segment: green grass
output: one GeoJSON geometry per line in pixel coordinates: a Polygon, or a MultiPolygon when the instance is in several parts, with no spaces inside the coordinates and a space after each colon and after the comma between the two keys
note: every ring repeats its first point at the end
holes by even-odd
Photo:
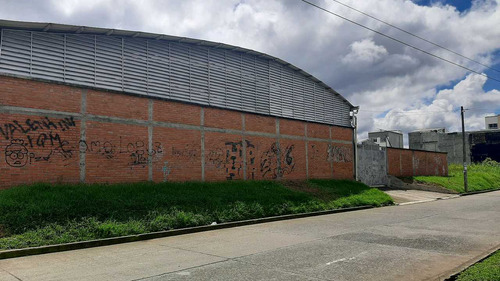
{"type": "MultiPolygon", "coordinates": [[[[493,161],[477,164],[472,164],[468,166],[468,187],[469,191],[477,191],[500,188],[500,164],[493,161]]],[[[456,191],[460,193],[464,193],[463,165],[451,164],[449,167],[449,177],[427,176],[420,176],[414,177],[415,180],[426,183],[438,184],[448,189],[456,191]]]]}
{"type": "Polygon", "coordinates": [[[360,183],[349,181],[323,180],[313,180],[302,184],[311,190],[289,189],[282,183],[274,181],[233,181],[218,183],[187,182],[183,183],[140,183],[107,185],[103,184],[83,185],[63,185],[39,184],[15,187],[7,190],[0,191],[0,249],[21,248],[143,233],[194,226],[279,215],[366,205],[380,206],[392,203],[392,199],[383,192],[360,183]]]}
{"type": "Polygon", "coordinates": [[[461,273],[456,280],[459,281],[496,281],[500,280],[500,251],[498,251],[486,259],[481,262],[474,265],[470,267],[461,273]]]}

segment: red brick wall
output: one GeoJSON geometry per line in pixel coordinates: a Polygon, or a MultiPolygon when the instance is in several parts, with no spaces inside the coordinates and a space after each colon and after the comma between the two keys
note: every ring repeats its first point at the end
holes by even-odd
{"type": "Polygon", "coordinates": [[[234,180],[244,179],[243,160],[244,162],[243,151],[243,143],[242,136],[238,135],[214,132],[205,132],[205,172],[206,180],[212,181],[229,180],[229,179],[234,180]]]}
{"type": "Polygon", "coordinates": [[[174,102],[163,102],[155,99],[153,109],[153,120],[163,122],[176,123],[192,125],[201,125],[201,109],[199,106],[193,105],[174,102]]]}
{"type": "Polygon", "coordinates": [[[262,116],[253,114],[247,114],[246,112],[245,117],[245,130],[248,131],[263,132],[268,133],[272,133],[272,134],[276,133],[276,118],[271,118],[266,116],[262,116]]]}
{"type": "Polygon", "coordinates": [[[247,176],[248,179],[256,180],[260,180],[264,179],[269,180],[278,178],[280,172],[278,169],[278,157],[283,153],[279,153],[279,151],[276,138],[263,137],[259,136],[245,136],[246,146],[247,176]]]}
{"type": "Polygon", "coordinates": [[[284,119],[279,119],[280,125],[280,134],[288,135],[303,136],[305,135],[305,126],[306,122],[301,121],[284,119]]]}
{"type": "Polygon", "coordinates": [[[429,152],[421,151],[414,151],[413,167],[415,171],[415,175],[427,175],[444,176],[448,176],[447,165],[447,158],[446,154],[442,153],[429,152]]]}
{"type": "Polygon", "coordinates": [[[0,78],[0,105],[6,105],[23,107],[40,109],[64,111],[65,112],[80,112],[81,93],[81,89],[67,86],[44,83],[38,83],[28,80],[2,76],[0,78]]]}
{"type": "Polygon", "coordinates": [[[331,163],[329,160],[328,149],[330,148],[328,147],[329,143],[326,142],[310,141],[308,143],[308,154],[309,176],[312,178],[333,178],[333,171],[331,163]]]}
{"type": "Polygon", "coordinates": [[[114,117],[129,118],[147,120],[148,118],[148,100],[140,97],[111,94],[108,92],[101,92],[89,90],[87,94],[87,113],[96,115],[100,115],[114,117]]]}
{"type": "MultiPolygon", "coordinates": [[[[0,188],[37,182],[66,183],[93,182],[180,181],[212,181],[234,179],[283,179],[338,178],[353,179],[354,170],[353,163],[352,129],[227,110],[110,92],[10,77],[0,76],[0,188]]],[[[421,160],[430,165],[429,170],[440,170],[434,157],[421,160]]]]}
{"type": "Polygon", "coordinates": [[[144,181],[148,181],[148,134],[147,127],[124,124],[119,124],[87,121],[86,126],[86,140],[80,142],[80,153],[85,153],[86,161],[86,181],[91,183],[102,182],[107,182],[111,183],[144,181]]]}
{"type": "Polygon", "coordinates": [[[154,151],[152,152],[153,178],[154,182],[171,181],[184,181],[191,180],[202,181],[201,140],[201,132],[197,130],[189,130],[183,129],[155,127],[153,133],[153,145],[154,151]]]}
{"type": "Polygon", "coordinates": [[[242,130],[242,118],[241,113],[234,111],[212,108],[206,108],[204,114],[204,118],[205,126],[226,129],[242,130]]]}
{"type": "Polygon", "coordinates": [[[346,144],[332,144],[329,149],[329,157],[331,162],[333,162],[333,174],[334,178],[339,179],[347,179],[354,176],[353,172],[354,162],[353,160],[354,156],[353,146],[346,144]]]}
{"type": "Polygon", "coordinates": [[[304,179],[307,177],[306,160],[305,146],[305,142],[302,140],[280,139],[281,158],[282,176],[285,179],[295,180],[304,179]]]}
{"type": "Polygon", "coordinates": [[[78,142],[80,137],[80,122],[70,117],[64,118],[15,114],[0,113],[0,188],[35,182],[79,182],[79,174],[78,142]]]}
{"type": "Polygon", "coordinates": [[[349,128],[339,127],[335,126],[331,126],[331,137],[333,140],[337,140],[352,141],[353,139],[353,130],[349,128]]]}
{"type": "Polygon", "coordinates": [[[428,176],[432,175],[443,176],[448,176],[448,171],[447,154],[443,153],[426,151],[422,151],[403,149],[387,148],[388,174],[391,175],[400,177],[421,176],[428,176]]]}
{"type": "Polygon", "coordinates": [[[319,124],[309,123],[307,127],[307,136],[312,138],[316,138],[329,139],[330,137],[330,129],[328,125],[319,124]]]}

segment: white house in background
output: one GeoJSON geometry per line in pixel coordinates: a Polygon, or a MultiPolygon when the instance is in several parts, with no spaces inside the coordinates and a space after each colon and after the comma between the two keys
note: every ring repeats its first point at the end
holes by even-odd
{"type": "Polygon", "coordinates": [[[404,148],[403,147],[403,135],[401,131],[397,130],[382,130],[378,132],[369,132],[368,134],[370,142],[371,141],[377,144],[382,147],[404,148]]]}
{"type": "Polygon", "coordinates": [[[491,116],[486,116],[485,119],[485,129],[488,130],[495,130],[500,128],[499,126],[500,122],[500,113],[499,115],[491,116]]]}

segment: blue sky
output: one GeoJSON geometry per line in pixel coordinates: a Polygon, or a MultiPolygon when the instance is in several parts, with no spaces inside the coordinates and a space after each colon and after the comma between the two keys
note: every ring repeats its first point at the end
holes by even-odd
{"type": "MultiPolygon", "coordinates": [[[[455,0],[414,0],[415,3],[422,6],[449,5],[454,7],[461,13],[466,13],[471,7],[473,1],[455,0]]],[[[496,78],[500,80],[500,49],[492,53],[493,61],[497,63],[489,66],[496,69],[499,71],[497,71],[488,69],[484,70],[484,73],[489,76],[496,78]]],[[[500,89],[500,82],[488,80],[483,87],[485,91],[489,91],[493,89],[500,89]]],[[[436,87],[439,91],[440,89],[453,88],[451,87],[457,83],[453,83],[453,85],[443,86],[445,85],[436,87]]]]}
{"type": "Polygon", "coordinates": [[[463,12],[469,9],[470,9],[471,5],[472,5],[472,1],[454,0],[414,0],[413,2],[417,3],[419,5],[429,6],[437,4],[448,5],[454,6],[458,11],[463,12]]]}

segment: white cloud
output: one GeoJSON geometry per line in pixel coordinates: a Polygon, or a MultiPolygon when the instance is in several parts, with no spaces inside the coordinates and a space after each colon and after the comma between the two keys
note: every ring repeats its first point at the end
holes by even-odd
{"type": "MultiPolygon", "coordinates": [[[[493,110],[467,111],[468,126],[472,129],[480,129],[483,125],[482,116],[500,109],[498,90],[483,92],[484,77],[469,74],[464,70],[436,59],[314,8],[300,1],[236,0],[193,0],[189,1],[167,0],[134,0],[84,1],[66,0],[40,1],[2,0],[0,18],[18,20],[53,22],[143,31],[191,37],[237,45],[274,55],[307,71],[335,89],[356,105],[360,105],[360,137],[366,136],[366,132],[378,129],[401,129],[406,131],[429,127],[445,126],[451,131],[459,128],[456,114],[430,113],[430,111],[456,110],[462,103],[469,107],[488,108],[493,110]],[[453,89],[436,92],[435,88],[444,86],[453,89]],[[382,119],[383,112],[389,113],[382,119]]],[[[390,0],[368,1],[342,0],[347,4],[460,53],[487,64],[500,59],[492,54],[500,45],[500,12],[498,0],[476,0],[469,11],[461,13],[449,5],[420,6],[414,2],[406,0],[390,0]]],[[[312,0],[317,4],[355,21],[373,28],[443,57],[482,72],[485,68],[436,47],[409,36],[328,0],[312,0]]]]}
{"type": "Polygon", "coordinates": [[[350,46],[350,52],[340,60],[347,65],[356,64],[360,64],[364,66],[368,66],[377,62],[387,55],[387,50],[382,46],[375,44],[371,38],[367,38],[362,40],[353,42],[350,46]]]}
{"type": "Polygon", "coordinates": [[[405,109],[391,109],[384,117],[374,118],[374,128],[386,128],[399,129],[406,132],[418,129],[441,127],[447,128],[450,131],[458,131],[461,129],[460,110],[461,105],[466,109],[466,118],[465,122],[467,130],[479,130],[484,129],[484,115],[490,113],[499,108],[500,102],[500,91],[496,90],[485,92],[483,87],[487,77],[475,74],[471,74],[457,84],[451,89],[446,89],[439,91],[429,105],[422,105],[415,107],[409,107],[405,109]]]}

